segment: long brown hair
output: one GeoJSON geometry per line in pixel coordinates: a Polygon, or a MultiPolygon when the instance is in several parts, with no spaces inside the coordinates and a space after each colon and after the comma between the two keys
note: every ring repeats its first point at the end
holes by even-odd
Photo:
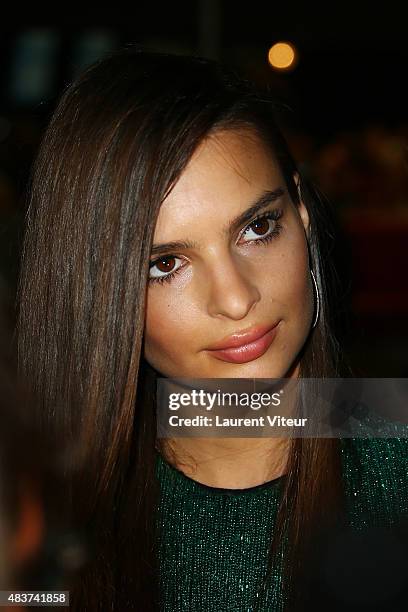
{"type": "MultiPolygon", "coordinates": [[[[19,283],[17,324],[19,367],[41,399],[37,418],[51,434],[72,441],[72,469],[67,470],[67,498],[76,528],[85,536],[89,551],[89,561],[71,589],[72,608],[79,611],[157,610],[157,560],[155,518],[159,492],[155,474],[156,426],[154,400],[156,373],[143,359],[142,350],[149,257],[156,222],[161,203],[177,181],[200,142],[214,130],[245,125],[252,127],[270,144],[278,160],[294,202],[300,199],[293,177],[297,169],[274,119],[274,107],[269,95],[258,93],[255,88],[237,75],[210,60],[142,51],[130,46],[108,56],[85,71],[64,92],[47,129],[33,168],[19,283]]],[[[296,576],[316,525],[331,521],[341,499],[339,451],[336,439],[294,439],[291,450],[286,481],[273,542],[275,549],[288,526],[287,574],[296,576]]],[[[325,377],[338,375],[338,345],[331,329],[328,281],[330,277],[330,221],[326,208],[303,177],[300,190],[311,220],[310,257],[320,291],[321,303],[319,322],[307,340],[301,354],[301,377],[325,377]]]]}

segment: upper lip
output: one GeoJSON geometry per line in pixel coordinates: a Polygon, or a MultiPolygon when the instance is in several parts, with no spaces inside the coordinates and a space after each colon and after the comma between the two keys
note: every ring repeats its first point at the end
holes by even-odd
{"type": "Polygon", "coordinates": [[[270,325],[261,325],[246,329],[224,338],[219,342],[214,343],[208,347],[208,350],[216,350],[240,347],[251,343],[257,340],[263,336],[274,327],[279,323],[277,323],[270,325]]]}

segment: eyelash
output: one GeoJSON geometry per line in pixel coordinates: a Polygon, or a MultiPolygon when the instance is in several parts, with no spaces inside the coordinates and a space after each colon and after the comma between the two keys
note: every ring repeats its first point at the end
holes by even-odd
{"type": "MultiPolygon", "coordinates": [[[[263,237],[249,241],[249,243],[264,244],[268,243],[281,234],[282,226],[278,221],[283,216],[283,209],[275,209],[264,214],[261,214],[254,218],[246,227],[241,235],[244,235],[247,230],[255,223],[258,221],[271,220],[275,221],[275,225],[270,233],[263,237]]],[[[159,283],[170,282],[177,273],[182,270],[182,266],[164,276],[155,278],[149,278],[149,283],[159,283]]],[[[163,256],[151,262],[150,268],[154,266],[158,262],[169,257],[177,257],[174,255],[166,255],[168,256],[163,256]]]]}

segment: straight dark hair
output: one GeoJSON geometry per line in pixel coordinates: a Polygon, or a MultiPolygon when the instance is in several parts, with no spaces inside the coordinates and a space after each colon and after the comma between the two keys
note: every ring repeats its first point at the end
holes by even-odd
{"type": "Polygon", "coordinates": [[[0,588],[16,590],[63,590],[76,566],[76,557],[80,563],[80,551],[70,524],[63,499],[64,481],[61,477],[64,449],[53,440],[46,437],[32,417],[35,412],[35,398],[29,393],[23,381],[17,377],[11,322],[0,291],[0,412],[1,416],[0,445],[0,588]],[[66,555],[68,545],[70,553],[66,555]]]}
{"type": "MultiPolygon", "coordinates": [[[[72,442],[72,468],[66,471],[67,498],[75,528],[85,535],[90,558],[71,588],[71,607],[81,612],[139,610],[146,612],[158,609],[158,557],[156,523],[159,493],[155,470],[155,449],[166,450],[156,439],[155,392],[157,372],[143,359],[142,351],[150,251],[159,208],[203,139],[219,130],[246,127],[256,131],[271,148],[278,161],[295,205],[301,195],[309,214],[311,225],[309,251],[321,298],[320,318],[301,351],[301,377],[336,377],[339,371],[339,346],[331,327],[329,295],[335,301],[330,254],[332,238],[330,211],[298,169],[275,121],[275,110],[272,98],[218,63],[202,58],[147,52],[131,46],[114,53],[89,68],[65,90],[46,131],[33,168],[18,291],[17,339],[20,372],[30,381],[40,401],[37,420],[53,435],[72,442]],[[296,171],[300,177],[300,193],[293,177],[296,171]]],[[[290,588],[300,576],[307,591],[306,560],[317,532],[337,519],[343,500],[338,439],[294,439],[291,447],[284,489],[271,545],[270,566],[286,533],[284,586],[288,609],[295,609],[299,587],[290,588]]]]}

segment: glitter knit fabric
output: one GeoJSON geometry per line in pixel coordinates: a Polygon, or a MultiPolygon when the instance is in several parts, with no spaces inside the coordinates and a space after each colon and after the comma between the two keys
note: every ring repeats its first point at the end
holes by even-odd
{"type": "MultiPolygon", "coordinates": [[[[157,473],[160,485],[159,527],[161,531],[159,554],[160,562],[161,611],[166,612],[252,612],[258,591],[259,582],[265,571],[268,546],[272,535],[281,492],[285,476],[256,487],[242,490],[219,489],[200,484],[171,466],[158,453],[157,458],[157,473]]],[[[371,527],[394,526],[399,520],[408,520],[408,438],[346,438],[341,441],[341,455],[346,494],[347,519],[350,527],[357,533],[371,527]]],[[[263,596],[259,610],[278,612],[282,609],[281,558],[274,569],[270,586],[263,596]]],[[[392,589],[399,590],[405,575],[398,582],[393,571],[392,589]]],[[[348,592],[343,580],[339,597],[348,592]]],[[[338,576],[335,557],[332,574],[338,576]]],[[[344,601],[337,610],[349,609],[344,601]]],[[[328,562],[328,581],[330,584],[330,562],[328,562]]],[[[396,553],[392,549],[391,562],[396,553]]],[[[335,592],[338,585],[332,584],[335,592]]]]}

